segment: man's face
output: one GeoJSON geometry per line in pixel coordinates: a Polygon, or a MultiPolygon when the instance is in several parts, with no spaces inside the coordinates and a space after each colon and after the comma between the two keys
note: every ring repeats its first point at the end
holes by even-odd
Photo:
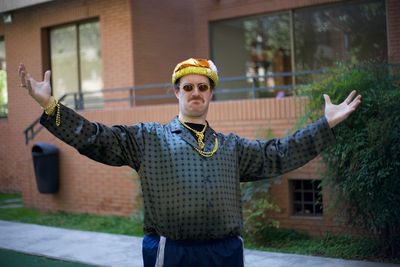
{"type": "Polygon", "coordinates": [[[186,75],[181,78],[179,85],[179,90],[175,90],[175,94],[179,102],[180,113],[187,117],[197,118],[201,118],[205,119],[207,115],[209,103],[211,101],[213,93],[211,89],[210,84],[208,77],[201,75],[186,75]]]}

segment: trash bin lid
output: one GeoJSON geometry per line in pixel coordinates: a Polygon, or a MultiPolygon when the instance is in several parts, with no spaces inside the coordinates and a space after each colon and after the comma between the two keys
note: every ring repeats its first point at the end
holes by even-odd
{"type": "Polygon", "coordinates": [[[35,144],[32,147],[32,154],[37,155],[38,155],[57,154],[59,151],[59,149],[54,145],[47,143],[40,142],[35,144]]]}

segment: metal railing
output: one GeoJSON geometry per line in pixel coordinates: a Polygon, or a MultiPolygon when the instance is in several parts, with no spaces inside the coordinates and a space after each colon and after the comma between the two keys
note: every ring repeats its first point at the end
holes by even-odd
{"type": "MultiPolygon", "coordinates": [[[[262,76],[247,76],[221,77],[219,82],[218,89],[214,91],[214,101],[219,101],[237,99],[253,99],[274,96],[268,93],[279,91],[283,91],[287,94],[291,94],[295,87],[301,84],[307,84],[308,82],[299,83],[299,78],[309,75],[321,75],[326,71],[323,69],[316,70],[293,72],[282,72],[268,73],[262,76]],[[267,82],[269,79],[282,78],[290,79],[290,83],[283,85],[278,85],[270,86],[267,82]]],[[[120,88],[106,89],[88,92],[67,93],[58,100],[68,106],[77,110],[81,110],[93,108],[104,108],[105,103],[120,102],[127,102],[130,107],[141,105],[150,104],[155,105],[154,101],[160,101],[164,103],[172,102],[175,98],[173,87],[170,83],[156,83],[137,86],[120,88]],[[109,94],[125,95],[122,97],[109,97],[109,94]],[[103,97],[94,97],[98,93],[103,97]]],[[[33,122],[24,130],[25,142],[27,144],[44,128],[39,124],[40,117],[33,122]]],[[[302,79],[305,80],[314,80],[312,79],[302,79]]]]}

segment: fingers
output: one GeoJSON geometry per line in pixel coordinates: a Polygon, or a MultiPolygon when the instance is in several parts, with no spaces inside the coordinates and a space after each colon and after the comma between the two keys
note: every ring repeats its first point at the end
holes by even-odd
{"type": "Polygon", "coordinates": [[[25,67],[23,63],[20,63],[18,70],[19,76],[21,76],[21,72],[24,71],[25,71],[25,67]]]}
{"type": "Polygon", "coordinates": [[[325,100],[325,104],[327,105],[331,105],[332,104],[330,98],[327,94],[324,94],[323,96],[325,100]]]}
{"type": "Polygon", "coordinates": [[[27,80],[26,87],[28,90],[30,94],[32,91],[32,81],[34,81],[29,73],[27,75],[27,80]]]}
{"type": "Polygon", "coordinates": [[[353,110],[355,110],[361,103],[361,95],[358,95],[357,97],[353,99],[353,100],[349,105],[349,107],[353,110]]]}
{"type": "Polygon", "coordinates": [[[29,93],[32,94],[32,82],[36,82],[32,77],[26,70],[26,68],[24,64],[22,63],[20,63],[18,70],[20,78],[20,82],[21,82],[20,86],[28,90],[29,93]]]}
{"type": "Polygon", "coordinates": [[[51,70],[50,72],[49,70],[45,72],[44,77],[44,81],[46,82],[50,82],[51,74],[51,70]]]}
{"type": "Polygon", "coordinates": [[[345,100],[344,102],[347,104],[350,104],[352,100],[356,94],[356,90],[353,90],[348,96],[345,100]]]}
{"type": "Polygon", "coordinates": [[[18,73],[19,73],[20,81],[20,86],[26,88],[27,88],[26,73],[26,69],[24,65],[24,64],[21,63],[19,66],[18,73]]]}

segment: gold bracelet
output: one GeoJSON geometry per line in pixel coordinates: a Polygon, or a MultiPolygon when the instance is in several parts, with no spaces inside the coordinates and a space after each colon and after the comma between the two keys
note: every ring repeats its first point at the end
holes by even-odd
{"type": "Polygon", "coordinates": [[[50,104],[43,108],[46,115],[51,116],[53,116],[57,108],[56,121],[56,125],[57,127],[60,126],[60,121],[61,123],[60,116],[60,105],[58,101],[58,100],[53,97],[51,97],[50,104]]]}
{"type": "Polygon", "coordinates": [[[55,108],[57,104],[57,100],[53,97],[51,95],[49,103],[47,106],[43,107],[43,109],[45,113],[45,114],[50,116],[53,115],[55,108]]]}

